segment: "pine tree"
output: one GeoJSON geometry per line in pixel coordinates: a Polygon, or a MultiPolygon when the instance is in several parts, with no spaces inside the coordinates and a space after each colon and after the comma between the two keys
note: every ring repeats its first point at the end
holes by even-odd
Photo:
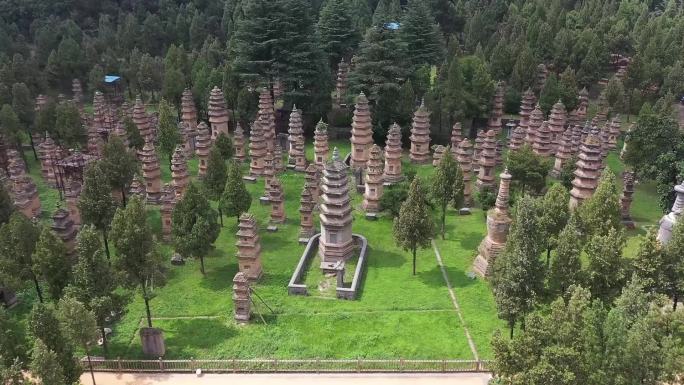
{"type": "Polygon", "coordinates": [[[546,250],[547,268],[550,261],[551,251],[556,247],[560,232],[565,228],[570,215],[568,202],[570,198],[568,191],[560,184],[554,183],[547,191],[541,202],[542,206],[542,214],[540,220],[542,231],[546,240],[546,250]]]}
{"type": "Polygon", "coordinates": [[[561,99],[561,91],[558,79],[555,73],[551,73],[548,77],[544,83],[540,95],[539,99],[539,103],[540,107],[544,113],[548,115],[551,109],[556,102],[561,99]]]}
{"type": "Polygon", "coordinates": [[[551,292],[556,296],[564,295],[571,286],[582,282],[582,265],[580,257],[582,250],[581,240],[578,227],[576,223],[576,216],[573,216],[557,237],[557,242],[556,253],[551,260],[548,279],[551,292]]]}
{"type": "MultiPolygon", "coordinates": [[[[442,240],[445,236],[445,224],[447,207],[454,199],[455,190],[453,186],[457,183],[457,179],[460,169],[454,158],[450,154],[450,149],[448,146],[434,173],[431,177],[431,187],[430,191],[433,201],[437,203],[441,210],[440,229],[442,240]]],[[[461,180],[462,182],[462,173],[461,180]]]]}
{"type": "Polygon", "coordinates": [[[33,383],[31,381],[25,378],[23,370],[23,364],[19,359],[15,359],[10,365],[6,365],[0,361],[0,382],[4,384],[11,385],[30,385],[33,383]]]}
{"type": "Polygon", "coordinates": [[[429,7],[424,0],[409,0],[408,7],[401,20],[400,37],[406,46],[413,71],[423,65],[435,65],[441,62],[444,50],[444,45],[441,34],[429,7]]]}
{"type": "Polygon", "coordinates": [[[56,110],[55,128],[57,135],[57,139],[59,143],[68,148],[84,148],[87,140],[87,134],[81,119],[80,113],[76,105],[71,100],[57,105],[56,110]]]}
{"type": "Polygon", "coordinates": [[[321,48],[327,56],[329,68],[336,69],[339,62],[344,58],[348,58],[360,41],[360,35],[353,21],[351,5],[347,0],[328,0],[321,10],[317,26],[318,35],[320,36],[321,48]]]}
{"type": "Polygon", "coordinates": [[[26,359],[26,342],[22,331],[23,327],[19,322],[17,318],[10,315],[4,308],[0,307],[0,351],[3,351],[0,355],[0,367],[10,367],[16,359],[22,361],[26,359]]]}
{"type": "Polygon", "coordinates": [[[234,153],[234,147],[232,141],[229,136],[225,135],[224,133],[220,133],[214,142],[214,146],[218,149],[220,155],[223,160],[229,160],[233,157],[234,153]]]}
{"type": "Polygon", "coordinates": [[[538,230],[540,226],[540,203],[528,196],[524,196],[517,202],[514,217],[504,252],[497,257],[492,268],[492,281],[499,317],[507,321],[512,338],[514,327],[518,321],[524,322],[525,316],[533,310],[543,290],[544,268],[539,256],[543,249],[543,241],[542,234],[538,230]]]}
{"type": "Polygon", "coordinates": [[[522,193],[530,192],[539,193],[544,189],[546,182],[546,177],[552,166],[549,160],[543,156],[535,154],[529,144],[525,144],[524,146],[508,154],[507,167],[512,176],[513,186],[522,193]]]}
{"type": "Polygon", "coordinates": [[[434,226],[425,197],[425,192],[423,189],[419,178],[415,178],[411,184],[407,198],[402,205],[398,217],[394,219],[393,228],[393,232],[396,244],[407,251],[411,251],[413,259],[413,265],[412,274],[416,275],[416,253],[418,248],[425,248],[429,247],[431,238],[434,233],[434,226]]]}
{"type": "Polygon", "coordinates": [[[605,168],[596,190],[593,195],[582,204],[579,209],[580,220],[584,227],[584,232],[589,235],[606,235],[611,230],[616,230],[620,228],[621,224],[621,216],[619,196],[615,176],[609,168],[605,168]]]}
{"type": "Polygon", "coordinates": [[[147,222],[147,213],[142,199],[138,197],[133,197],[125,208],[118,208],[113,218],[110,235],[117,252],[114,265],[125,277],[130,285],[139,288],[145,303],[148,325],[152,328],[152,320],[149,301],[154,297],[151,291],[153,280],[155,285],[159,286],[163,277],[161,273],[162,261],[152,234],[152,230],[147,222]]]}
{"type": "Polygon", "coordinates": [[[618,296],[627,278],[626,271],[627,264],[623,256],[623,249],[625,242],[623,231],[619,231],[614,228],[610,228],[606,233],[596,232],[589,240],[585,248],[586,253],[589,261],[587,272],[588,283],[592,293],[592,297],[600,299],[609,304],[611,300],[618,296]]]}
{"type": "Polygon", "coordinates": [[[174,244],[177,251],[182,255],[186,257],[197,257],[200,261],[200,269],[203,275],[205,275],[204,258],[211,248],[219,233],[220,229],[217,219],[217,214],[211,207],[209,202],[200,189],[195,183],[191,183],[188,187],[183,197],[176,205],[173,211],[172,224],[173,222],[172,232],[174,239],[174,244]]]}
{"type": "Polygon", "coordinates": [[[14,206],[13,201],[4,185],[0,185],[0,226],[8,222],[11,216],[14,211],[14,206]]]}
{"type": "Polygon", "coordinates": [[[92,225],[86,225],[79,231],[77,248],[78,260],[72,271],[72,282],[65,290],[65,296],[70,296],[80,301],[95,314],[96,322],[103,340],[103,349],[106,356],[108,351],[107,338],[105,331],[105,325],[112,312],[118,309],[124,303],[124,297],[117,292],[118,285],[116,272],[104,255],[102,245],[96,230],[92,225]]]}
{"type": "Polygon", "coordinates": [[[614,76],[613,76],[608,83],[604,91],[605,97],[608,104],[613,111],[617,112],[621,112],[625,110],[626,100],[625,89],[623,85],[621,80],[614,76]]]}
{"type": "Polygon", "coordinates": [[[464,117],[469,119],[486,117],[489,112],[491,101],[494,95],[495,89],[495,84],[490,75],[485,61],[477,56],[466,56],[461,59],[459,64],[463,80],[463,90],[462,94],[463,102],[463,113],[464,117]]]}
{"type": "Polygon", "coordinates": [[[0,227],[0,277],[4,283],[11,287],[17,288],[29,281],[33,282],[39,301],[43,303],[43,297],[41,288],[38,277],[33,270],[34,264],[33,255],[39,235],[39,230],[32,222],[19,212],[15,211],[10,217],[9,222],[0,227]]]}
{"type": "Polygon", "coordinates": [[[251,196],[246,188],[242,178],[242,174],[239,163],[235,161],[231,161],[225,186],[219,204],[221,210],[227,217],[235,217],[239,221],[240,214],[247,212],[251,205],[251,196]]]}
{"type": "Polygon", "coordinates": [[[372,21],[373,26],[380,27],[384,26],[385,23],[392,22],[396,22],[400,20],[401,16],[401,8],[399,0],[379,0],[373,14],[372,21]]]}
{"type": "Polygon", "coordinates": [[[45,226],[42,230],[36,244],[33,256],[33,269],[37,275],[41,277],[46,282],[48,291],[51,297],[55,300],[61,299],[63,289],[68,285],[70,277],[70,271],[71,267],[67,258],[67,250],[62,240],[58,238],[50,228],[45,226]]]}
{"type": "Polygon", "coordinates": [[[90,354],[92,346],[97,343],[98,335],[96,320],[94,313],[86,308],[84,304],[73,298],[66,297],[59,300],[57,315],[60,322],[62,331],[67,338],[75,345],[80,347],[85,351],[93,383],[93,385],[96,385],[94,373],[90,354]]]}
{"type": "Polygon", "coordinates": [[[663,246],[657,239],[657,234],[655,230],[651,228],[646,234],[639,236],[639,244],[636,254],[632,263],[635,275],[642,283],[645,290],[652,292],[665,294],[664,290],[666,281],[664,276],[667,268],[667,259],[663,246]]]}
{"type": "Polygon", "coordinates": [[[15,112],[9,104],[4,104],[0,110],[0,134],[10,143],[14,144],[14,146],[18,148],[21,143],[21,124],[15,112]]]}
{"type": "MultiPolygon", "coordinates": [[[[211,149],[209,155],[206,174],[202,181],[204,189],[207,194],[208,199],[215,201],[220,201],[225,187],[228,176],[228,170],[225,162],[216,144],[211,149]]],[[[221,226],[223,226],[223,214],[220,204],[218,208],[221,226]]]]}
{"type": "Polygon", "coordinates": [[[111,194],[111,187],[103,166],[103,161],[98,161],[89,165],[84,174],[84,182],[83,189],[79,198],[78,207],[84,224],[92,224],[101,232],[107,256],[108,259],[110,255],[107,236],[116,206],[111,194]]]}
{"type": "Polygon", "coordinates": [[[68,383],[63,373],[64,371],[60,364],[59,359],[56,353],[48,348],[40,339],[36,339],[34,345],[32,353],[32,362],[30,366],[31,373],[38,378],[39,378],[42,384],[57,385],[67,385],[68,383]]]}
{"type": "MultiPolygon", "coordinates": [[[[54,306],[39,303],[34,305],[30,313],[28,321],[28,330],[36,342],[40,341],[48,350],[52,351],[55,355],[50,366],[60,366],[66,384],[72,384],[78,381],[81,373],[81,369],[75,357],[73,345],[63,334],[57,317],[55,311],[54,306]]],[[[45,365],[37,362],[34,355],[33,361],[34,365],[45,365]]]]}
{"type": "Polygon", "coordinates": [[[674,227],[671,239],[665,246],[665,262],[661,269],[662,279],[658,282],[661,286],[661,290],[673,300],[673,309],[676,310],[678,302],[684,292],[684,260],[682,256],[684,252],[684,223],[678,220],[674,227]]]}
{"type": "Polygon", "coordinates": [[[128,140],[129,144],[129,148],[136,150],[141,150],[144,146],[144,141],[137,126],[130,116],[126,116],[123,120],[124,126],[128,140]]]}
{"type": "Polygon", "coordinates": [[[121,192],[123,205],[126,206],[126,191],[129,186],[135,174],[138,170],[138,164],[135,156],[124,144],[118,137],[110,137],[103,149],[102,168],[106,173],[109,184],[113,189],[117,189],[121,192]]]}
{"type": "Polygon", "coordinates": [[[166,100],[162,99],[159,104],[158,145],[159,152],[167,156],[170,168],[173,154],[175,149],[181,141],[181,136],[178,127],[177,121],[172,107],[166,100]]]}
{"type": "Polygon", "coordinates": [[[353,21],[353,25],[356,29],[357,33],[361,36],[363,36],[365,32],[371,24],[372,20],[372,12],[367,0],[351,0],[351,8],[353,21]]]}
{"type": "Polygon", "coordinates": [[[578,96],[578,90],[575,72],[571,67],[567,67],[563,73],[561,73],[559,80],[559,88],[560,98],[563,104],[566,108],[566,110],[571,111],[575,109],[579,103],[578,96]]]}

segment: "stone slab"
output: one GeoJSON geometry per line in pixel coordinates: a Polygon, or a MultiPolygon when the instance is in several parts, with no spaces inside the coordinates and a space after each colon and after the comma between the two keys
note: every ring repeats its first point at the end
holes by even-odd
{"type": "Polygon", "coordinates": [[[243,176],[243,180],[246,182],[251,183],[255,183],[257,182],[257,178],[253,176],[243,176]]]}
{"type": "Polygon", "coordinates": [[[378,214],[376,213],[366,213],[365,216],[366,220],[375,221],[379,220],[378,219],[378,214]]]}
{"type": "Polygon", "coordinates": [[[162,330],[154,328],[146,327],[140,328],[140,333],[141,341],[143,352],[146,356],[153,358],[163,357],[165,354],[165,346],[163,334],[162,330]]]}
{"type": "Polygon", "coordinates": [[[270,232],[276,232],[278,231],[278,227],[274,225],[271,225],[267,226],[267,231],[270,232]]]}
{"type": "Polygon", "coordinates": [[[471,212],[470,208],[463,208],[459,209],[459,215],[471,215],[471,212]]]}
{"type": "Polygon", "coordinates": [[[309,238],[305,238],[301,237],[302,238],[298,238],[299,245],[300,244],[307,244],[309,242],[309,238]]]}
{"type": "Polygon", "coordinates": [[[260,197],[259,200],[261,205],[266,205],[270,204],[270,200],[269,197],[263,196],[264,197],[260,197]]]}

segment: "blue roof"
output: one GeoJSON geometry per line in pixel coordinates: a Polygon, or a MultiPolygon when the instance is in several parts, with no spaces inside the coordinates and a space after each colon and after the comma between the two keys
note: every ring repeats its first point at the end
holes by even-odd
{"type": "Polygon", "coordinates": [[[121,77],[116,75],[106,75],[104,79],[105,83],[113,83],[121,79],[121,77]]]}
{"type": "Polygon", "coordinates": [[[396,22],[387,22],[389,23],[385,23],[384,27],[391,30],[398,30],[400,27],[400,23],[396,22]]]}

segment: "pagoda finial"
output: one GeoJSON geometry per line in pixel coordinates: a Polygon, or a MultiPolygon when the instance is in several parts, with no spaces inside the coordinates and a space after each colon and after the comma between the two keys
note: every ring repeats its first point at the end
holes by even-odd
{"type": "Polygon", "coordinates": [[[339,161],[339,151],[337,147],[334,147],[333,151],[332,160],[335,161],[339,161]]]}

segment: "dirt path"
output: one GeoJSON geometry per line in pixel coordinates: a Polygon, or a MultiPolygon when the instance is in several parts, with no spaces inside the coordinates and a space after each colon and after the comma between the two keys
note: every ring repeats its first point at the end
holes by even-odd
{"type": "Polygon", "coordinates": [[[475,345],[468,330],[458,303],[456,295],[450,282],[444,266],[442,260],[441,255],[437,246],[434,240],[431,240],[433,248],[436,258],[444,279],[447,285],[451,300],[462,326],[470,348],[475,360],[479,360],[479,356],[475,345]]]}
{"type": "MultiPolygon", "coordinates": [[[[478,373],[456,374],[328,374],[322,375],[308,374],[206,374],[199,377],[193,374],[129,374],[95,373],[97,385],[192,385],[196,384],[207,385],[222,385],[229,384],[252,385],[346,385],[352,384],[384,385],[487,385],[490,374],[478,373]]],[[[85,373],[81,378],[81,383],[85,385],[93,384],[89,373],[85,373]]]]}

